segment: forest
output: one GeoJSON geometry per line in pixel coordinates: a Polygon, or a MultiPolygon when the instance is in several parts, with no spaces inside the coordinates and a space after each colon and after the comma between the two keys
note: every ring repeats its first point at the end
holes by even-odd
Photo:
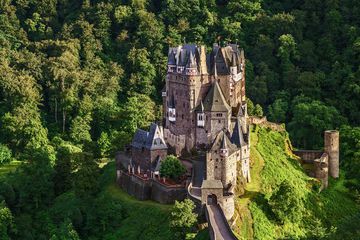
{"type": "MultiPolygon", "coordinates": [[[[246,53],[246,87],[250,115],[266,116],[270,121],[284,123],[295,149],[320,149],[323,145],[323,131],[327,129],[340,129],[342,177],[355,202],[360,202],[360,0],[105,0],[0,0],[0,168],[0,239],[119,239],[112,232],[129,213],[126,205],[120,204],[101,190],[104,182],[108,182],[102,166],[128,143],[137,128],[147,128],[151,122],[162,120],[161,91],[165,80],[168,48],[186,42],[206,45],[209,52],[213,44],[237,43],[246,53]],[[14,168],[7,174],[6,168],[14,168]]],[[[350,219],[360,219],[360,212],[350,219]]]]}

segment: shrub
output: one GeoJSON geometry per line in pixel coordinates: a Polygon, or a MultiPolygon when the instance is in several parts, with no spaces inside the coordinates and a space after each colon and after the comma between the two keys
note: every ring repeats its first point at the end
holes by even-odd
{"type": "Polygon", "coordinates": [[[0,144],[0,165],[5,163],[9,163],[11,161],[12,157],[12,153],[10,149],[5,145],[0,144]]]}
{"type": "Polygon", "coordinates": [[[178,158],[177,159],[174,155],[170,155],[166,157],[161,164],[160,171],[160,175],[174,180],[178,180],[180,176],[184,175],[184,174],[186,171],[185,167],[183,165],[178,158]]]}

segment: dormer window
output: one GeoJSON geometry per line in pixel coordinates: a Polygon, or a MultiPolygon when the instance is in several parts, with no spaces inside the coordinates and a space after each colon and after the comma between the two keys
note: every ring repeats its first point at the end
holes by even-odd
{"type": "Polygon", "coordinates": [[[200,127],[204,127],[205,125],[205,120],[204,122],[205,114],[203,113],[198,113],[197,116],[197,126],[200,127]]]}

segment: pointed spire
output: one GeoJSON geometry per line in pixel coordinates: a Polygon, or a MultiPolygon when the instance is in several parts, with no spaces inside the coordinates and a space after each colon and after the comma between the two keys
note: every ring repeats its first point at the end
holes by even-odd
{"type": "Polygon", "coordinates": [[[174,52],[171,48],[168,55],[168,65],[176,65],[175,53],[174,52]]]}
{"type": "Polygon", "coordinates": [[[221,149],[227,149],[228,147],[227,148],[226,137],[224,130],[222,136],[221,149]]]}

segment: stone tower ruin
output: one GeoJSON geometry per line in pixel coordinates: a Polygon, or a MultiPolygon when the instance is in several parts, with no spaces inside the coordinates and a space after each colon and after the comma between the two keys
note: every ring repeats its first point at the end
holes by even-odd
{"type": "Polygon", "coordinates": [[[334,178],[338,178],[339,176],[339,132],[335,130],[329,130],[324,132],[324,150],[328,155],[329,168],[329,172],[330,176],[334,178]]]}

